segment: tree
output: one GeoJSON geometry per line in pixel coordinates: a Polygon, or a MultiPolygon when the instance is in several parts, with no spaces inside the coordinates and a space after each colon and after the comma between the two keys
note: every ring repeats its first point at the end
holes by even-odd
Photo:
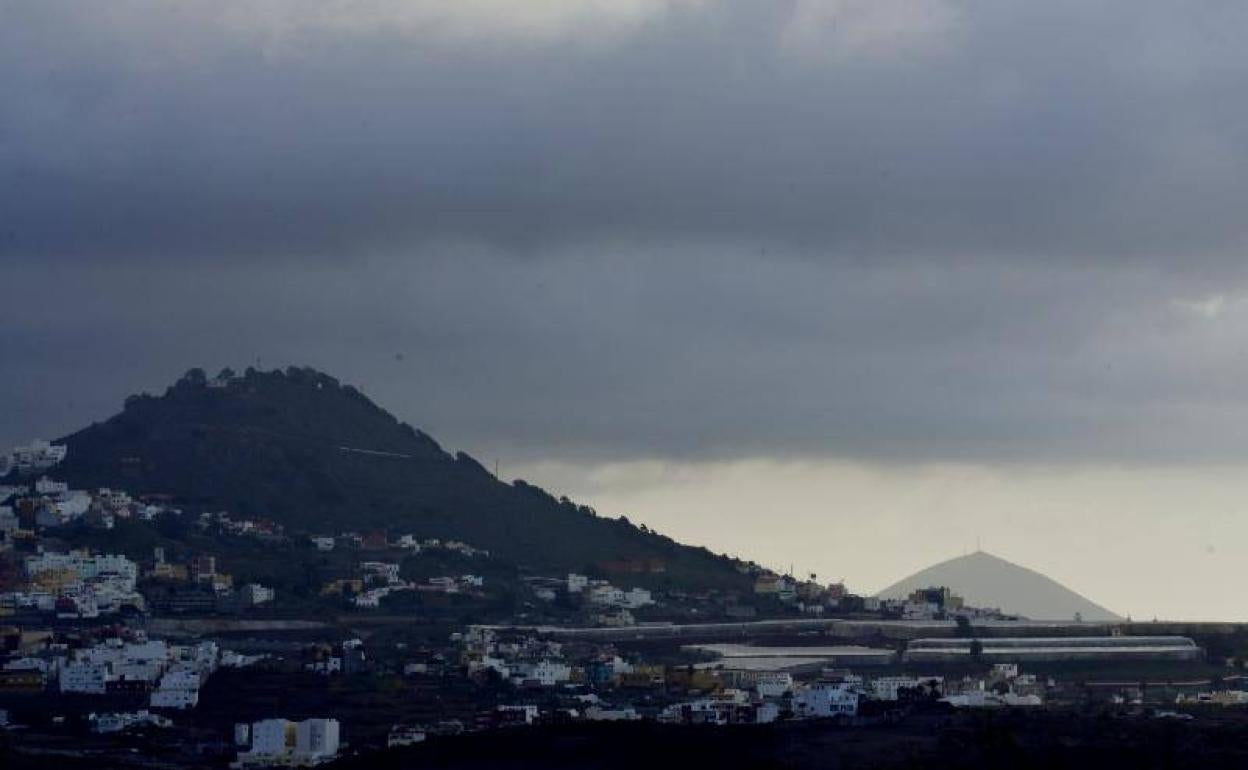
{"type": "Polygon", "coordinates": [[[155,519],[155,528],[160,536],[170,540],[183,541],[190,533],[190,524],[182,515],[169,512],[163,512],[155,519]]]}
{"type": "Polygon", "coordinates": [[[982,662],[983,650],[983,645],[981,641],[977,639],[973,639],[970,644],[969,650],[971,658],[976,662],[982,662]]]}
{"type": "Polygon", "coordinates": [[[956,627],[956,635],[960,638],[969,638],[973,637],[974,633],[970,620],[965,615],[959,615],[955,617],[956,627]]]}

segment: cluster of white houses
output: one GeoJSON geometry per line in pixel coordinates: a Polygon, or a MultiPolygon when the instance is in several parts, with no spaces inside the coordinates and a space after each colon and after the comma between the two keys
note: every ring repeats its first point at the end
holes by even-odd
{"type": "Polygon", "coordinates": [[[88,718],[93,732],[101,734],[117,733],[132,729],[149,727],[166,728],[172,727],[173,723],[171,719],[144,709],[132,712],[121,712],[90,714],[88,718]]]}
{"type": "Polygon", "coordinates": [[[461,660],[470,676],[491,671],[515,686],[551,687],[571,681],[573,670],[564,658],[562,643],[530,637],[514,641],[501,641],[493,630],[485,627],[473,627],[457,637],[461,647],[461,660]]]}
{"type": "Polygon", "coordinates": [[[139,567],[125,556],[106,554],[92,554],[84,550],[66,552],[41,552],[26,558],[24,562],[27,583],[22,589],[0,594],[0,610],[7,614],[29,611],[52,613],[64,618],[92,618],[130,608],[142,611],[145,599],[135,590],[139,567]]]}
{"type": "Polygon", "coordinates": [[[398,549],[412,553],[446,551],[470,557],[488,558],[490,554],[488,550],[475,547],[461,541],[430,538],[422,540],[411,534],[404,534],[391,541],[383,531],[374,531],[366,533],[346,532],[339,535],[313,535],[308,539],[318,551],[328,552],[340,548],[372,550],[398,549]]]}
{"type": "MultiPolygon", "coordinates": [[[[943,700],[954,707],[1040,706],[1046,685],[1030,675],[1020,674],[1016,664],[996,663],[985,677],[968,677],[948,682],[941,676],[887,675],[867,679],[846,669],[825,668],[815,680],[798,682],[786,666],[795,662],[776,657],[777,668],[738,667],[728,658],[726,667],[669,667],[627,662],[607,649],[586,660],[582,654],[570,661],[562,643],[533,635],[501,639],[497,629],[476,625],[456,637],[460,645],[462,662],[471,676],[490,672],[519,689],[557,688],[573,692],[586,685],[615,694],[665,691],[668,687],[704,693],[700,698],[666,705],[654,718],[664,722],[723,724],[770,722],[780,718],[809,719],[857,716],[860,701],[894,702],[905,699],[943,700]]],[[[633,706],[608,707],[592,693],[593,702],[572,717],[584,719],[640,719],[633,706]]]]}
{"type": "Polygon", "coordinates": [[[1042,705],[1045,688],[1053,686],[1052,681],[1041,682],[1033,675],[1019,673],[1017,664],[996,664],[982,677],[966,677],[948,682],[943,677],[894,675],[877,677],[868,680],[847,670],[827,670],[814,681],[798,683],[786,672],[741,672],[734,679],[731,672],[717,672],[717,676],[731,679],[736,686],[721,688],[700,699],[669,705],[657,716],[659,721],[672,723],[709,724],[766,723],[782,718],[801,719],[851,718],[856,716],[863,701],[895,702],[907,698],[937,700],[957,708],[1033,707],[1042,705]]]}
{"type": "Polygon", "coordinates": [[[592,580],[587,576],[573,573],[569,573],[566,580],[566,589],[569,594],[581,596],[586,602],[593,605],[634,610],[655,604],[651,591],[637,586],[627,590],[616,587],[606,580],[592,580]]]}
{"type": "MultiPolygon", "coordinates": [[[[962,598],[945,587],[931,587],[917,590],[903,599],[881,599],[877,597],[854,597],[864,611],[883,613],[887,616],[914,621],[961,618],[973,619],[1008,619],[1012,617],[995,608],[982,608],[967,606],[962,598]]],[[[826,610],[839,607],[851,595],[841,581],[823,586],[814,580],[799,580],[790,575],[781,575],[765,570],[755,575],[754,591],[756,595],[774,597],[783,604],[795,607],[807,615],[822,616],[826,610]]]]}
{"type": "Polygon", "coordinates": [[[74,650],[50,649],[41,654],[15,658],[5,663],[5,672],[28,672],[46,686],[54,685],[60,693],[95,696],[121,695],[129,697],[144,696],[152,709],[184,710],[197,706],[201,686],[221,665],[234,666],[247,665],[255,660],[227,652],[223,654],[212,641],[191,645],[174,645],[137,634],[134,638],[111,637],[89,647],[74,650]]]}
{"type": "Polygon", "coordinates": [[[198,703],[200,685],[217,669],[219,653],[215,643],[207,642],[189,647],[169,645],[161,640],[127,643],[112,641],[76,652],[61,665],[58,679],[60,692],[99,695],[109,694],[110,689],[150,690],[150,707],[181,710],[195,707],[198,703]]]}
{"type": "Polygon", "coordinates": [[[425,582],[405,581],[400,576],[401,565],[397,563],[376,561],[363,561],[358,566],[361,576],[359,580],[360,589],[352,598],[352,603],[358,608],[378,608],[385,597],[401,591],[416,591],[448,594],[471,593],[484,587],[484,578],[478,575],[439,576],[428,578],[425,582]]]}
{"type": "Polygon", "coordinates": [[[571,598],[589,609],[596,610],[593,619],[598,625],[611,627],[630,626],[635,624],[634,611],[657,604],[649,589],[638,587],[622,589],[605,580],[591,578],[583,574],[569,573],[565,580],[542,578],[537,580],[542,584],[535,586],[535,597],[545,601],[554,601],[557,597],[557,590],[563,590],[571,598]]]}
{"type": "Polygon", "coordinates": [[[39,531],[77,523],[104,529],[112,529],[118,519],[134,519],[151,520],[166,510],[161,506],[135,501],[125,491],[109,488],[100,488],[94,491],[73,489],[67,483],[41,475],[32,483],[7,483],[0,486],[0,551],[14,547],[19,541],[36,539],[39,531]]]}
{"type": "Polygon", "coordinates": [[[64,460],[67,454],[67,446],[52,444],[46,441],[37,439],[26,445],[16,446],[7,452],[0,454],[0,478],[15,472],[19,475],[28,475],[41,472],[51,468],[64,460]]]}
{"type": "Polygon", "coordinates": [[[217,530],[224,534],[247,537],[251,537],[263,540],[279,540],[284,538],[284,528],[279,524],[269,519],[263,518],[256,519],[238,517],[226,511],[217,512],[202,512],[195,521],[198,528],[205,531],[217,530]]]}

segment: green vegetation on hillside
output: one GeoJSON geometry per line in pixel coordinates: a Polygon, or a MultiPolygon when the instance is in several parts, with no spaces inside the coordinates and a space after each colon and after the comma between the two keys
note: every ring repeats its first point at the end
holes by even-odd
{"type": "Polygon", "coordinates": [[[141,395],[128,398],[122,413],[62,439],[70,453],[56,473],[78,487],[119,486],[137,495],[161,496],[189,511],[227,510],[239,516],[272,519],[294,533],[382,530],[425,538],[456,539],[488,550],[506,561],[548,572],[585,571],[650,586],[746,588],[748,584],[729,559],[637,527],[622,519],[609,519],[520,480],[509,485],[497,479],[468,454],[447,454],[432,438],[389,415],[354,388],[309,368],[264,372],[249,369],[240,377],[227,372],[211,382],[201,370],[192,370],[161,396],[141,395]]]}

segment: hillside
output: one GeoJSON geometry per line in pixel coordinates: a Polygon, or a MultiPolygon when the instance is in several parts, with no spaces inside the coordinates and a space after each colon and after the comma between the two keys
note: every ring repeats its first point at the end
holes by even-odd
{"type": "Polygon", "coordinates": [[[591,568],[609,574],[639,563],[661,564],[664,571],[634,576],[642,582],[670,582],[690,586],[747,586],[730,560],[641,529],[624,520],[599,517],[594,512],[521,481],[502,483],[466,453],[449,454],[427,435],[394,418],[355,389],[313,369],[291,369],[209,379],[194,369],[160,396],[141,395],[128,398],[122,413],[59,440],[70,448],[56,475],[80,487],[119,486],[134,494],[165,495],[189,510],[223,510],[273,519],[294,533],[381,529],[427,537],[461,539],[509,561],[553,573],[591,568]]]}
{"type": "Polygon", "coordinates": [[[970,606],[997,607],[1006,612],[1019,614],[1033,620],[1071,620],[1077,615],[1087,621],[1114,621],[1122,618],[1042,574],[981,551],[945,561],[920,571],[890,586],[877,594],[881,598],[903,598],[916,589],[937,586],[947,587],[963,597],[970,606]]]}

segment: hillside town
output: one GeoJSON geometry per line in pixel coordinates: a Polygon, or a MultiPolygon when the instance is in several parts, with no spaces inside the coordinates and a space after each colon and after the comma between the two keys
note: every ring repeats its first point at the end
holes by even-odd
{"type": "Polygon", "coordinates": [[[235,767],[310,766],[374,752],[405,751],[494,730],[577,724],[630,723],[696,727],[826,722],[831,730],[971,711],[1095,710],[1146,718],[1248,708],[1248,685],[1238,673],[1244,658],[1222,652],[1220,660],[1174,628],[1144,630],[1125,624],[1036,624],[998,608],[974,607],[946,586],[930,586],[893,601],[855,594],[840,582],[828,584],[739,562],[744,591],[690,590],[666,580],[663,563],[624,563],[559,575],[535,574],[462,540],[420,531],[293,531],[263,516],[190,508],[115,487],[76,490],[56,477],[66,447],[36,441],[4,455],[9,474],[0,490],[0,719],[8,746],[38,751],[67,735],[83,735],[83,751],[111,756],[132,747],[158,747],[177,765],[235,767]],[[370,704],[378,691],[393,699],[385,709],[370,704]]]}

